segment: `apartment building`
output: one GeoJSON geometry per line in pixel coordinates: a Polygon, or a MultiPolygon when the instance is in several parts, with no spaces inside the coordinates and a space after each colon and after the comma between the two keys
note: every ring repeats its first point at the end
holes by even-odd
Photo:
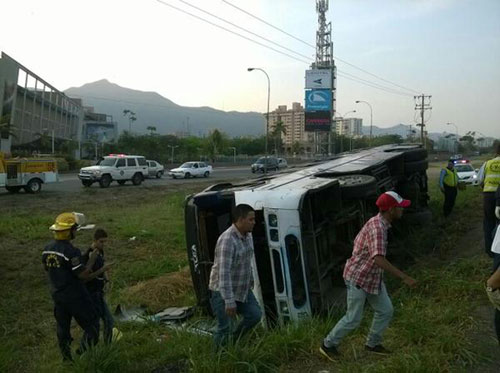
{"type": "Polygon", "coordinates": [[[294,102],[289,110],[286,105],[281,105],[275,110],[269,113],[269,133],[272,134],[276,127],[276,123],[282,122],[286,133],[281,133],[281,137],[284,149],[286,153],[301,152],[310,152],[313,145],[313,133],[304,131],[305,125],[305,115],[304,108],[300,103],[294,102]],[[294,146],[294,144],[299,144],[299,149],[294,146]]]}
{"type": "Polygon", "coordinates": [[[335,119],[335,132],[339,135],[347,136],[349,137],[353,136],[354,137],[363,135],[362,130],[362,119],[358,118],[345,118],[339,117],[335,119]]]}

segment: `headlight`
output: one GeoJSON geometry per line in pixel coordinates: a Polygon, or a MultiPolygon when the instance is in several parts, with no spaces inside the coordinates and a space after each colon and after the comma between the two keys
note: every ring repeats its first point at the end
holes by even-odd
{"type": "Polygon", "coordinates": [[[477,175],[474,174],[472,177],[474,178],[472,179],[477,179],[477,175]]]}
{"type": "Polygon", "coordinates": [[[100,175],[101,173],[101,171],[99,170],[95,170],[94,173],[96,175],[100,175]]]}

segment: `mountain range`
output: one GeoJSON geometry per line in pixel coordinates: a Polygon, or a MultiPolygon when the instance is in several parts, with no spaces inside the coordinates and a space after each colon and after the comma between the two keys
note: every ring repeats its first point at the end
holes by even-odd
{"type": "Polygon", "coordinates": [[[149,133],[148,126],[155,126],[157,134],[171,134],[180,133],[201,136],[207,135],[212,129],[218,129],[226,133],[231,137],[247,135],[254,136],[263,135],[265,126],[265,118],[261,113],[251,112],[222,111],[207,107],[186,107],[177,104],[155,92],[146,92],[122,87],[105,79],[86,84],[80,87],[73,87],[64,91],[70,97],[83,99],[83,106],[93,106],[95,112],[111,115],[118,124],[118,131],[129,130],[129,121],[123,114],[123,110],[130,110],[136,114],[137,120],[132,123],[132,133],[149,133]]]}
{"type": "MultiPolygon", "coordinates": [[[[188,134],[196,136],[204,136],[214,129],[218,129],[226,133],[231,137],[240,136],[258,136],[264,134],[265,118],[261,113],[253,112],[222,111],[207,107],[187,107],[179,105],[155,92],[146,92],[123,87],[103,79],[82,86],[69,88],[64,92],[70,97],[83,99],[83,106],[93,106],[95,112],[111,115],[118,124],[118,131],[129,130],[128,118],[123,115],[123,110],[132,110],[136,115],[137,119],[132,125],[132,132],[142,134],[149,133],[148,126],[155,126],[157,134],[188,134]]],[[[385,129],[374,125],[372,129],[373,136],[393,134],[406,138],[410,129],[409,125],[399,124],[385,129]]],[[[370,134],[370,126],[363,126],[362,130],[365,135],[370,134]]],[[[435,139],[443,135],[439,133],[430,133],[429,137],[435,139]]],[[[418,128],[413,124],[411,128],[417,131],[414,136],[419,137],[418,128]]]]}

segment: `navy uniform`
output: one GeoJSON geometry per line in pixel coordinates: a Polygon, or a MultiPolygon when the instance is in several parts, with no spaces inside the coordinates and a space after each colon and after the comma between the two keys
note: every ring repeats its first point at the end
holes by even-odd
{"type": "MultiPolygon", "coordinates": [[[[46,246],[42,254],[42,262],[48,274],[51,294],[54,302],[54,314],[57,324],[57,333],[58,343],[64,360],[72,360],[70,346],[72,339],[70,332],[71,321],[72,317],[84,331],[81,347],[85,348],[98,342],[99,326],[96,311],[90,296],[82,281],[78,278],[78,274],[85,270],[82,260],[80,250],[74,247],[69,240],[73,237],[72,228],[64,230],[56,229],[61,227],[57,222],[50,228],[55,232],[56,240],[46,246]],[[57,239],[65,236],[66,239],[57,239]]],[[[77,226],[74,222],[72,226],[77,226]]]]}

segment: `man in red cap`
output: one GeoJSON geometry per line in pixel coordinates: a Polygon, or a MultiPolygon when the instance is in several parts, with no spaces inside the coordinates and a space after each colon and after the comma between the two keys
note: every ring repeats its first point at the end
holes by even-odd
{"type": "Polygon", "coordinates": [[[376,202],[379,209],[379,214],[369,220],[363,227],[355,238],[352,256],[347,260],[343,274],[347,289],[347,312],[324,339],[320,348],[320,353],[330,360],[334,360],[339,354],[337,347],[344,336],[358,327],[362,319],[365,301],[367,301],[374,310],[374,318],[364,347],[368,351],[381,354],[391,353],[381,345],[382,335],[392,319],[393,311],[393,306],[383,281],[384,270],[398,277],[407,285],[411,287],[416,286],[416,281],[391,264],[385,257],[387,249],[387,232],[392,222],[401,218],[403,213],[403,208],[408,207],[411,202],[404,199],[395,192],[389,191],[380,195],[376,202]]]}

